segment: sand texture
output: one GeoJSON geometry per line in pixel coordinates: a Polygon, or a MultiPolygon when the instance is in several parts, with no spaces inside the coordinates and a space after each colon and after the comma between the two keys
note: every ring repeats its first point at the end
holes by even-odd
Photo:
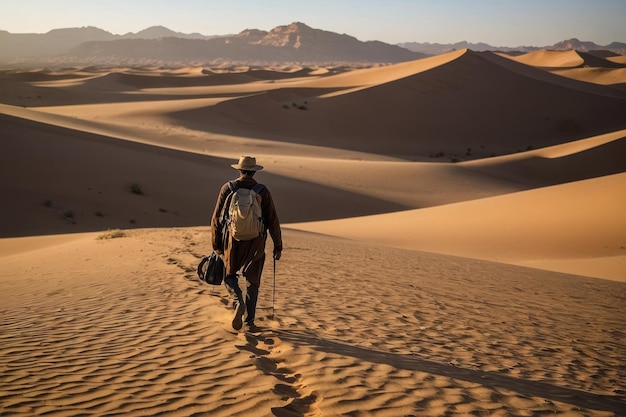
{"type": "Polygon", "coordinates": [[[50,68],[0,71],[0,372],[0,416],[548,416],[626,416],[626,77],[623,58],[598,58],[584,53],[543,51],[517,56],[464,50],[411,62],[369,68],[280,66],[259,68],[223,65],[218,68],[50,68]],[[266,261],[255,332],[232,330],[227,289],[200,282],[195,271],[200,258],[211,252],[210,217],[220,185],[238,174],[229,166],[242,155],[254,155],[265,168],[255,178],[269,187],[283,223],[284,252],[280,262],[266,261]]]}

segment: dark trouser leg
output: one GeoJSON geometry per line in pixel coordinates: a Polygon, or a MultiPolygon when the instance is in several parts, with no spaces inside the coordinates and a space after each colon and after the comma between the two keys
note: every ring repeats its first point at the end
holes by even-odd
{"type": "Polygon", "coordinates": [[[248,283],[246,297],[246,301],[247,315],[245,320],[247,324],[253,324],[255,319],[256,313],[256,307],[258,298],[259,288],[255,285],[249,282],[248,283]]]}
{"type": "Polygon", "coordinates": [[[226,276],[224,280],[227,290],[231,297],[232,297],[241,304],[244,304],[243,295],[241,289],[239,286],[237,274],[230,274],[226,276]]]}
{"type": "Polygon", "coordinates": [[[243,273],[246,278],[247,284],[246,304],[247,310],[246,323],[253,324],[256,316],[256,309],[261,277],[265,259],[265,255],[263,252],[260,257],[249,264],[243,273]]]}
{"type": "Polygon", "coordinates": [[[236,330],[240,330],[243,324],[242,319],[246,309],[241,289],[239,286],[237,276],[236,274],[230,274],[226,276],[225,281],[228,291],[235,299],[232,307],[234,311],[234,316],[232,320],[232,327],[236,330]]]}

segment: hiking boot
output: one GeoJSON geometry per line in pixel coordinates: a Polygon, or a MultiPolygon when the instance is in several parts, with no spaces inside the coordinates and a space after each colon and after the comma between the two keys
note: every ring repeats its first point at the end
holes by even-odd
{"type": "Polygon", "coordinates": [[[238,330],[242,329],[243,323],[243,315],[245,314],[246,308],[245,304],[239,301],[235,301],[233,304],[233,308],[235,312],[233,317],[232,324],[233,329],[238,330]]]}
{"type": "Polygon", "coordinates": [[[258,332],[262,331],[262,329],[254,324],[254,322],[248,323],[247,321],[245,330],[249,332],[258,332]]]}

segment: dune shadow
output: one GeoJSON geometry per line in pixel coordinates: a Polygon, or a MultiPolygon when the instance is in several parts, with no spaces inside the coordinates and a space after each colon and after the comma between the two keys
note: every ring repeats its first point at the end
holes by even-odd
{"type": "Polygon", "coordinates": [[[515,160],[481,160],[482,167],[469,164],[464,166],[470,169],[479,171],[495,177],[504,179],[518,183],[522,183],[533,188],[544,187],[601,177],[626,172],[626,162],[623,157],[626,152],[626,136],[585,150],[554,158],[536,156],[515,160]]]}
{"type": "Polygon", "coordinates": [[[522,395],[538,397],[565,403],[584,408],[612,412],[618,415],[626,415],[626,402],[618,397],[591,393],[571,388],[564,387],[541,381],[534,381],[517,378],[493,372],[461,368],[438,362],[422,359],[418,357],[365,348],[320,338],[314,334],[300,331],[284,330],[275,330],[276,334],[283,340],[297,345],[309,347],[318,351],[351,357],[370,362],[389,365],[396,368],[413,371],[419,371],[479,384],[491,388],[502,388],[516,392],[522,395]]]}
{"type": "MultiPolygon", "coordinates": [[[[233,161],[223,158],[141,143],[0,114],[0,192],[4,201],[0,214],[4,220],[0,225],[0,238],[49,234],[90,232],[118,228],[126,229],[141,228],[209,226],[212,212],[220,187],[227,181],[235,178],[238,174],[229,166],[233,161]],[[142,195],[136,195],[130,188],[134,183],[141,185],[142,195]]],[[[282,223],[323,220],[405,210],[411,207],[360,194],[334,188],[330,185],[313,183],[304,178],[293,178],[265,171],[257,180],[267,184],[277,205],[282,223]]]]}

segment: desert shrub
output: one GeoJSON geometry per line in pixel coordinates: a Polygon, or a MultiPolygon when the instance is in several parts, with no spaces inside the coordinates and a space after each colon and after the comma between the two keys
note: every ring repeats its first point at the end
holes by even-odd
{"type": "Polygon", "coordinates": [[[144,193],[141,185],[137,183],[133,183],[130,187],[132,193],[138,195],[144,195],[144,193]]]}
{"type": "Polygon", "coordinates": [[[46,200],[41,204],[45,207],[52,207],[53,205],[52,200],[48,199],[46,200]]]}
{"type": "Polygon", "coordinates": [[[109,229],[96,237],[97,240],[101,240],[117,238],[123,237],[127,236],[125,232],[119,229],[109,229]]]}
{"type": "Polygon", "coordinates": [[[71,224],[76,224],[75,215],[75,214],[72,210],[68,209],[62,213],[62,218],[66,221],[71,224]]]}

